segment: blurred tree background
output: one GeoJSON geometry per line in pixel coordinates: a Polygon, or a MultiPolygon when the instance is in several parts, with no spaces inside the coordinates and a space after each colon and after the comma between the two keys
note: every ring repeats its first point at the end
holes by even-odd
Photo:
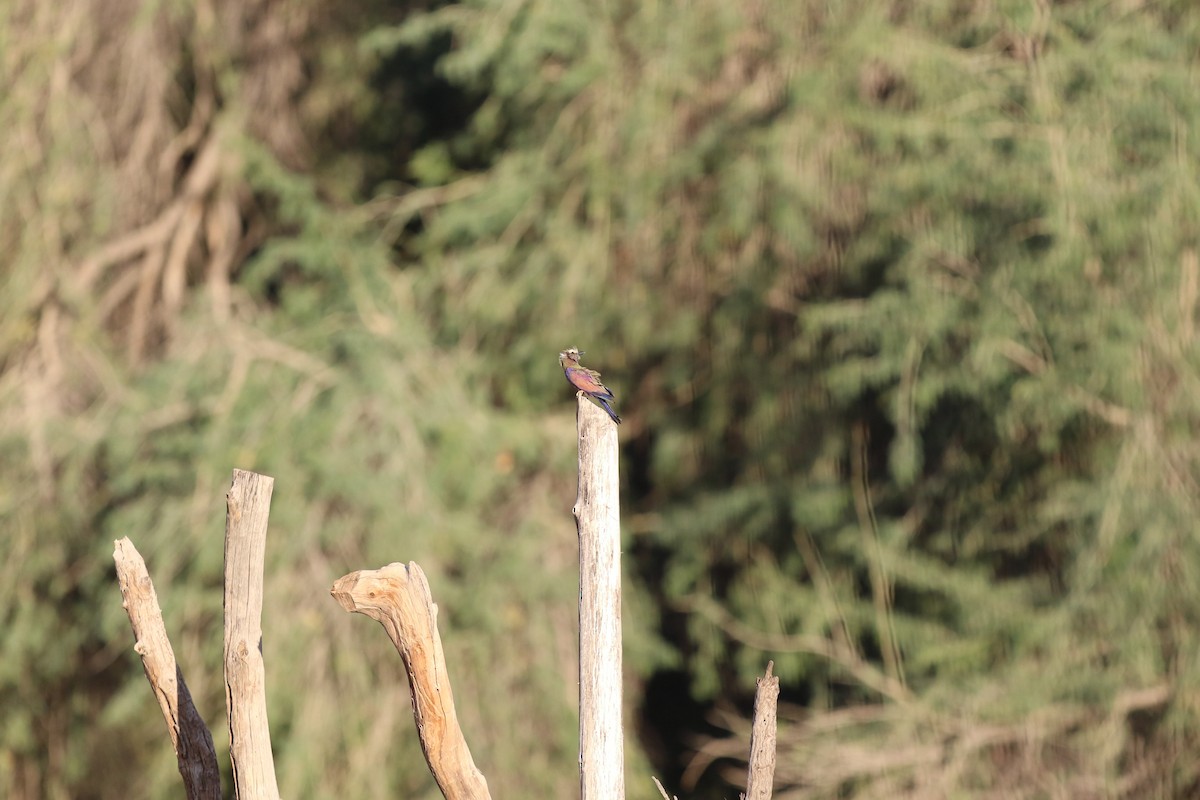
{"type": "Polygon", "coordinates": [[[754,678],[772,658],[783,681],[777,798],[1190,797],[1200,793],[1200,473],[1197,305],[1200,300],[1200,13],[1191,2],[623,0],[348,0],[83,0],[64,4],[16,0],[0,6],[0,702],[0,794],[15,800],[179,796],[174,756],[134,653],[111,566],[112,539],[129,534],[148,560],[184,674],[223,749],[220,649],[223,498],[233,466],[275,475],[263,643],[280,789],[287,798],[438,796],[417,748],[400,661],[381,631],[340,611],[326,593],[336,576],[396,560],[419,560],[431,577],[465,731],[496,796],[568,796],[576,792],[574,410],[554,354],[577,344],[618,395],[622,441],[630,800],[655,797],[651,773],[685,798],[735,797],[746,753],[754,678]]]}

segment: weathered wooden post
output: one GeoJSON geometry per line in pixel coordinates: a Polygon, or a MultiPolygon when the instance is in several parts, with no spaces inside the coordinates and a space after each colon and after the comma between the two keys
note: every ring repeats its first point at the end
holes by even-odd
{"type": "Polygon", "coordinates": [[[274,766],[266,708],[265,667],[261,650],[264,566],[269,511],[274,478],[235,468],[232,484],[227,496],[224,597],[225,626],[224,653],[226,693],[235,793],[238,800],[278,800],[279,796],[274,766]]]}
{"type": "Polygon", "coordinates": [[[580,650],[580,773],[582,800],[624,800],[620,529],[618,451],[617,429],[605,412],[581,395],[578,399],[578,492],[574,509],[579,539],[580,575],[579,624],[580,650]]]}

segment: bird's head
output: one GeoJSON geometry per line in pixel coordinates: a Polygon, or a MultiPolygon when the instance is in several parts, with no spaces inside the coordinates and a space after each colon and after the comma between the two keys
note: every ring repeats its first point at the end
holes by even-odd
{"type": "Polygon", "coordinates": [[[583,353],[573,346],[559,353],[560,364],[564,367],[576,365],[579,363],[580,357],[583,353]]]}

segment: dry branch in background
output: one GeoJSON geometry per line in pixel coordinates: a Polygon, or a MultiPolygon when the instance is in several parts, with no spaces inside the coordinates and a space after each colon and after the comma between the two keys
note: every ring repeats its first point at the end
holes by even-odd
{"type": "Polygon", "coordinates": [[[164,716],[189,800],[221,800],[220,778],[212,735],[194,705],[166,632],[156,592],[142,557],[127,537],[115,541],[113,556],[123,601],[136,640],[135,651],[140,655],[146,675],[164,716]]]}
{"type": "Polygon", "coordinates": [[[407,670],[416,725],[423,753],[437,783],[447,800],[491,800],[485,777],[475,765],[457,718],[451,685],[437,626],[437,610],[425,574],[414,561],[406,565],[395,562],[377,570],[358,571],[342,577],[332,587],[331,594],[346,611],[362,613],[381,623],[401,656],[407,670]]]}
{"type": "Polygon", "coordinates": [[[18,367],[47,394],[87,405],[74,386],[89,372],[78,363],[89,356],[97,326],[123,345],[129,364],[138,365],[158,356],[175,336],[191,288],[206,283],[213,317],[220,323],[231,318],[236,274],[244,258],[268,236],[271,223],[239,166],[241,136],[252,138],[290,168],[302,168],[312,156],[296,98],[311,78],[304,67],[313,29],[321,24],[320,8],[299,14],[275,13],[269,0],[232,0],[147,6],[138,0],[86,0],[52,7],[29,0],[15,0],[0,21],[11,26],[0,66],[0,91],[12,107],[2,135],[8,152],[19,153],[0,177],[5,215],[0,231],[3,248],[38,266],[26,276],[39,284],[22,299],[22,312],[45,323],[36,342],[28,342],[29,358],[0,364],[0,378],[18,367]],[[44,230],[38,237],[13,237],[22,229],[44,230]]]}
{"type": "Polygon", "coordinates": [[[671,797],[656,776],[651,778],[662,796],[666,800],[678,800],[678,796],[671,797]]]}
{"type": "Polygon", "coordinates": [[[773,661],[769,661],[764,676],[758,679],[755,698],[748,773],[747,790],[743,796],[744,800],[767,800],[771,799],[776,761],[776,722],[779,691],[779,678],[773,675],[773,661]]]}

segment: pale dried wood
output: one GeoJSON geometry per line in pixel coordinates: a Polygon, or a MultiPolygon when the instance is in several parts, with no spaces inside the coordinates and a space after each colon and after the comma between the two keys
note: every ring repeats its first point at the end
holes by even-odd
{"type": "Polygon", "coordinates": [[[135,640],[135,650],[141,658],[144,670],[163,714],[184,784],[186,796],[190,800],[221,800],[221,792],[219,770],[212,736],[196,708],[177,662],[166,631],[156,592],[143,559],[128,537],[115,541],[113,556],[124,607],[129,617],[135,640]]]}
{"type": "Polygon", "coordinates": [[[267,527],[273,481],[271,477],[234,469],[232,486],[227,494],[224,593],[225,625],[224,655],[226,694],[231,742],[231,756],[236,797],[240,800],[278,800],[279,795],[274,767],[266,709],[265,670],[261,649],[262,639],[263,576],[267,527]]]}
{"type": "Polygon", "coordinates": [[[457,719],[452,690],[437,623],[437,610],[425,574],[415,562],[407,564],[393,563],[377,570],[356,571],[337,580],[330,593],[345,610],[363,614],[381,623],[402,658],[408,676],[414,717],[422,750],[436,782],[447,800],[491,800],[485,777],[475,765],[457,719]]]}
{"type": "Polygon", "coordinates": [[[743,797],[747,800],[769,800],[772,796],[774,775],[776,763],[777,739],[776,721],[779,690],[779,678],[773,675],[773,661],[768,661],[765,676],[758,679],[755,700],[748,775],[747,790],[743,797]]]}
{"type": "Polygon", "coordinates": [[[580,758],[582,800],[624,800],[623,743],[621,583],[618,448],[617,428],[604,411],[581,395],[578,399],[578,494],[573,512],[577,523],[580,557],[580,758]]]}
{"type": "Polygon", "coordinates": [[[678,797],[676,795],[673,799],[667,792],[660,781],[656,777],[652,776],[652,779],[658,789],[664,800],[678,800],[678,797]]]}

